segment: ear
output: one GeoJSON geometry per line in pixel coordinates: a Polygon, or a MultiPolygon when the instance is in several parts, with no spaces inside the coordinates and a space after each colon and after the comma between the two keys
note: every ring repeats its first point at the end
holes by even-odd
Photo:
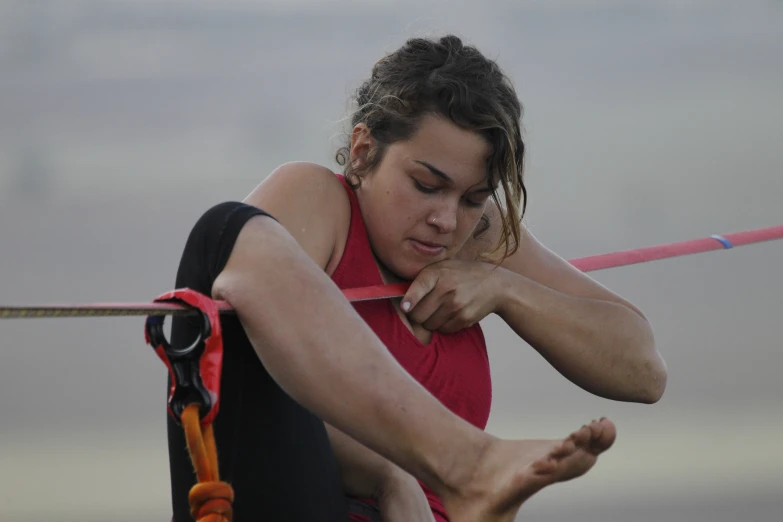
{"type": "Polygon", "coordinates": [[[350,150],[350,162],[354,168],[361,168],[367,160],[367,158],[375,145],[375,141],[371,134],[370,130],[365,123],[359,123],[354,127],[351,135],[350,150]]]}

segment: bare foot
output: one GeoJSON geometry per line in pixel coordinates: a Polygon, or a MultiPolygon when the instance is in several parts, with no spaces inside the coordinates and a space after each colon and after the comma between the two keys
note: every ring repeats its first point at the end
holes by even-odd
{"type": "Polygon", "coordinates": [[[496,440],[487,448],[472,476],[452,494],[443,495],[442,499],[452,522],[512,522],[522,504],[533,495],[548,485],[569,480],[585,474],[595,463],[599,455],[611,447],[616,437],[616,428],[610,420],[602,419],[582,427],[563,440],[526,440],[514,441],[496,440]]]}

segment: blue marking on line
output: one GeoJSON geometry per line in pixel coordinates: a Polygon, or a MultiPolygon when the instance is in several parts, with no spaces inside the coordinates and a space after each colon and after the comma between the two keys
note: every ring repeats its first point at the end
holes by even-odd
{"type": "Polygon", "coordinates": [[[721,243],[724,247],[724,248],[728,249],[733,247],[732,243],[724,237],[719,235],[711,235],[710,237],[716,240],[721,243]]]}

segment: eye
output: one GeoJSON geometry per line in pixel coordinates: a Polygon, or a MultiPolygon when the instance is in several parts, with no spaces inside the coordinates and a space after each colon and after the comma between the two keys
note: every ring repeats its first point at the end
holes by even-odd
{"type": "Polygon", "coordinates": [[[475,199],[470,199],[467,197],[463,197],[463,203],[467,206],[471,208],[479,208],[485,205],[486,202],[490,195],[483,193],[475,194],[471,196],[475,199]]]}
{"type": "Polygon", "coordinates": [[[483,206],[485,202],[486,201],[475,201],[467,199],[465,199],[464,202],[468,207],[474,208],[478,208],[483,206]]]}
{"type": "Polygon", "coordinates": [[[423,193],[428,194],[432,194],[436,192],[438,188],[433,188],[425,186],[420,183],[414,179],[413,182],[417,190],[418,190],[423,193]]]}

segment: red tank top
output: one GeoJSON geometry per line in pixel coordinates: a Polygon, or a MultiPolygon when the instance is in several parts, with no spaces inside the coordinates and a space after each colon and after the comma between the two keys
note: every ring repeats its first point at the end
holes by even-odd
{"type": "MultiPolygon", "coordinates": [[[[425,345],[403,323],[390,299],[354,303],[355,309],[385,345],[398,362],[420,383],[454,413],[480,429],[485,429],[491,408],[491,384],[489,364],[483,332],[478,324],[452,334],[433,332],[430,343],[425,345]]],[[[341,175],[337,174],[350,199],[351,209],[350,228],[343,255],[332,276],[333,281],[342,289],[384,284],[372,251],[356,195],[341,175]]],[[[426,486],[422,485],[437,522],[447,522],[446,514],[440,501],[426,486]]],[[[363,522],[368,520],[360,516],[351,515],[352,522],[363,522]]]]}

